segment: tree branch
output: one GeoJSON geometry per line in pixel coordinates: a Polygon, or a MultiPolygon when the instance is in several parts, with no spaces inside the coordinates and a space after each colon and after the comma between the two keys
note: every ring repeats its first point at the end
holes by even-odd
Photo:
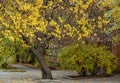
{"type": "Polygon", "coordinates": [[[48,42],[55,37],[52,35],[50,36],[49,36],[46,38],[45,38],[44,42],[48,42]]]}
{"type": "Polygon", "coordinates": [[[47,36],[43,33],[38,31],[38,32],[33,33],[36,35],[36,36],[42,38],[43,39],[47,36]]]}
{"type": "Polygon", "coordinates": [[[30,45],[29,39],[21,33],[20,33],[24,42],[29,45],[30,45]]]}
{"type": "Polygon", "coordinates": [[[48,0],[44,0],[43,4],[45,7],[48,3],[48,0]]]}

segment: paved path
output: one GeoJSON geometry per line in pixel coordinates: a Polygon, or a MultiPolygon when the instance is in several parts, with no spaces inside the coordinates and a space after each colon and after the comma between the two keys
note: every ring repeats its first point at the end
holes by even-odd
{"type": "MultiPolygon", "coordinates": [[[[24,69],[26,71],[24,72],[8,72],[0,71],[0,83],[40,83],[37,81],[42,80],[41,77],[41,73],[39,69],[36,69],[28,67],[22,65],[18,65],[19,64],[15,65],[12,65],[18,68],[24,69]]],[[[72,80],[64,78],[65,77],[69,75],[75,75],[78,73],[74,72],[66,71],[62,71],[58,70],[60,71],[52,71],[53,76],[56,80],[60,80],[61,82],[62,83],[120,83],[120,75],[118,74],[113,75],[115,76],[110,77],[94,78],[81,78],[77,80],[72,80]]]]}

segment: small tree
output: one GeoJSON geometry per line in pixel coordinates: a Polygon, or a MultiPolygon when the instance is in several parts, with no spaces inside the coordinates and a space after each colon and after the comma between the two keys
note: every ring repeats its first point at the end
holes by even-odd
{"type": "Polygon", "coordinates": [[[102,4],[102,1],[96,0],[77,0],[74,2],[70,0],[45,0],[2,0],[4,1],[0,1],[0,15],[1,13],[0,20],[0,26],[2,35],[10,40],[10,41],[15,42],[17,40],[25,42],[21,45],[26,45],[30,47],[30,52],[36,56],[37,56],[40,66],[43,78],[48,79],[48,78],[52,79],[51,71],[50,70],[46,65],[44,55],[45,57],[46,52],[45,52],[49,45],[49,41],[55,38],[59,40],[67,37],[76,38],[76,40],[80,40],[83,37],[85,37],[89,35],[94,28],[100,28],[104,25],[103,24],[107,23],[104,17],[104,20],[101,20],[104,14],[97,16],[97,13],[95,16],[91,17],[91,12],[94,11],[88,8],[96,9],[95,8],[93,5],[97,5],[97,9],[101,9],[104,10],[104,9],[101,4],[102,4]]]}

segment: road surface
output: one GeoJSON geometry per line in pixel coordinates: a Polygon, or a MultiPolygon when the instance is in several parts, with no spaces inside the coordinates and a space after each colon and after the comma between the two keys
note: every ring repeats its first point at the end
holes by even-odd
{"type": "MultiPolygon", "coordinates": [[[[0,70],[0,83],[40,83],[40,80],[44,80],[42,79],[41,78],[41,73],[39,69],[36,69],[29,67],[18,64],[15,64],[12,66],[23,69],[25,72],[14,72],[4,71],[0,70]]],[[[77,73],[75,72],[65,71],[59,70],[55,70],[51,72],[53,73],[52,74],[54,79],[59,81],[61,83],[120,83],[120,74],[115,74],[114,76],[110,77],[105,77],[97,78],[99,77],[93,78],[89,78],[85,77],[87,78],[82,78],[74,80],[69,78],[65,78],[68,76],[73,75],[77,75],[77,73]]],[[[51,82],[44,82],[47,83],[53,83],[51,82]]],[[[56,83],[55,81],[54,83],[56,83]]]]}

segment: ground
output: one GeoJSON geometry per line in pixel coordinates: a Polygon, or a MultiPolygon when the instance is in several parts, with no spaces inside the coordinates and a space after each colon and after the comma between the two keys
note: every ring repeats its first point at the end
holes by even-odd
{"type": "MultiPolygon", "coordinates": [[[[41,73],[39,69],[37,69],[25,66],[18,64],[16,64],[12,65],[18,68],[20,68],[26,71],[21,72],[13,72],[0,70],[0,83],[40,83],[40,80],[42,80],[41,77],[41,73]]],[[[53,70],[52,73],[55,80],[60,81],[60,83],[120,83],[120,74],[115,74],[114,76],[108,77],[99,77],[101,78],[96,77],[92,78],[89,78],[85,77],[87,78],[74,79],[74,80],[70,78],[68,78],[66,77],[72,75],[76,75],[78,74],[74,71],[75,72],[67,71],[57,70],[53,70]]],[[[44,83],[48,83],[50,82],[46,82],[44,83]]],[[[52,83],[51,81],[50,83],[52,83]]],[[[55,81],[54,83],[56,83],[55,81]]]]}

